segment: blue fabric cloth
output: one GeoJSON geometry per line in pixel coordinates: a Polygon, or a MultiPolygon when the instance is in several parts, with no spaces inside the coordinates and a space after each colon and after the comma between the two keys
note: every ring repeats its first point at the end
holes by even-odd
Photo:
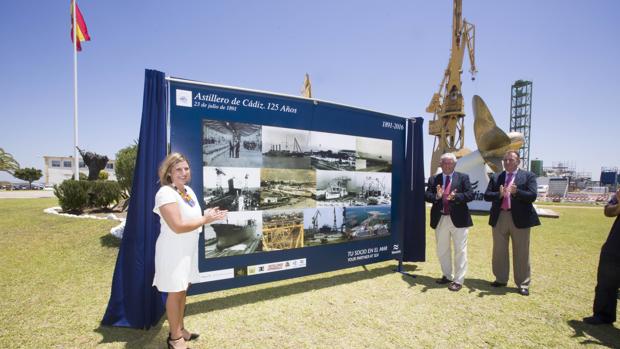
{"type": "Polygon", "coordinates": [[[159,293],[153,286],[155,244],[160,231],[159,218],[152,212],[156,193],[160,186],[158,182],[157,168],[166,155],[166,109],[167,93],[164,73],[152,70],[145,70],[145,78],[142,115],[137,157],[131,195],[126,223],[113,277],[110,299],[102,323],[104,325],[147,329],[158,323],[165,310],[165,295],[159,293]]]}
{"type": "Polygon", "coordinates": [[[425,192],[424,173],[423,132],[423,118],[414,118],[407,121],[407,140],[406,159],[404,184],[403,186],[405,193],[405,223],[403,245],[403,261],[408,262],[416,262],[425,261],[425,221],[426,217],[424,193],[425,192]]]}

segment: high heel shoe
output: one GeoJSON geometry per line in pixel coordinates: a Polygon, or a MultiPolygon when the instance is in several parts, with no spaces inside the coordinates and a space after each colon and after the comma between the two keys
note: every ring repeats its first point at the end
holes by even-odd
{"type": "Polygon", "coordinates": [[[168,349],[189,349],[183,336],[176,339],[172,339],[170,335],[168,336],[167,343],[168,349]]]}
{"type": "Polygon", "coordinates": [[[198,337],[201,336],[197,333],[192,333],[187,330],[184,327],[182,330],[182,335],[186,342],[187,342],[198,339],[198,337]]]}

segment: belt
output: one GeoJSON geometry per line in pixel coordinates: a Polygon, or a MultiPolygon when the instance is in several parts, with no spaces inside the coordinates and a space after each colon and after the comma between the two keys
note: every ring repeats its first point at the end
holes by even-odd
{"type": "Polygon", "coordinates": [[[449,213],[442,213],[444,212],[440,213],[444,216],[448,216],[451,214],[449,213]]]}
{"type": "Polygon", "coordinates": [[[511,211],[511,209],[501,209],[501,211],[505,211],[506,212],[511,211]]]}

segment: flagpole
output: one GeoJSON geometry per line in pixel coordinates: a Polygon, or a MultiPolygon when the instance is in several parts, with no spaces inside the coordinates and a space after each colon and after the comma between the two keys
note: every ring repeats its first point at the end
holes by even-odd
{"type": "Polygon", "coordinates": [[[77,22],[76,1],[74,0],[72,1],[73,27],[73,35],[74,77],[74,160],[73,164],[74,170],[74,179],[79,181],[79,171],[78,148],[78,105],[77,72],[77,22]]]}

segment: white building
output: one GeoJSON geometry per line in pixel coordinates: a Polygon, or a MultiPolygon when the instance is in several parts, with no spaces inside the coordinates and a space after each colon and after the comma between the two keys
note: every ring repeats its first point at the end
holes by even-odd
{"type": "MultiPolygon", "coordinates": [[[[64,180],[73,178],[73,157],[71,156],[66,157],[54,156],[43,156],[44,160],[44,184],[47,186],[51,186],[56,184],[60,184],[64,180]]],[[[109,160],[104,170],[108,173],[108,180],[116,180],[115,169],[115,160],[109,160]]],[[[79,157],[79,171],[87,176],[88,176],[88,169],[82,159],[79,157]]]]}

